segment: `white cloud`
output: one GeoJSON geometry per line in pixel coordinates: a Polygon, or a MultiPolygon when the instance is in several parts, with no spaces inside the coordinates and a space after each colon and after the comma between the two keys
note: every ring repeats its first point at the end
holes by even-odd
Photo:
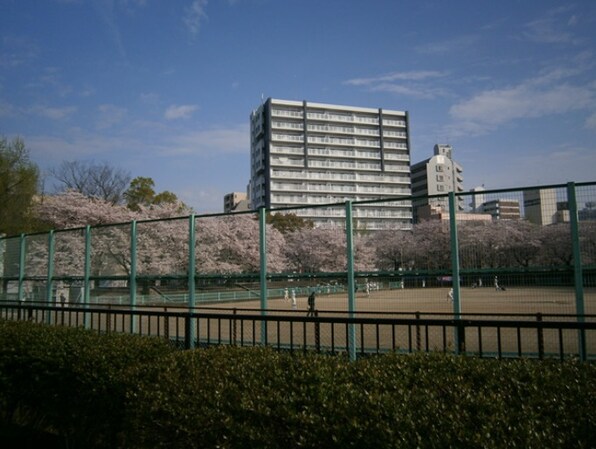
{"type": "Polygon", "coordinates": [[[452,53],[457,52],[461,52],[470,48],[479,40],[479,37],[475,35],[465,35],[453,38],[425,44],[416,47],[416,50],[421,53],[435,55],[452,53]]]}
{"type": "Polygon", "coordinates": [[[109,104],[103,104],[98,107],[99,114],[99,118],[96,125],[100,129],[109,128],[113,126],[121,123],[124,119],[127,113],[126,107],[124,108],[109,104]]]}
{"type": "Polygon", "coordinates": [[[51,107],[40,105],[36,105],[31,108],[30,112],[37,115],[54,120],[61,120],[69,116],[77,111],[77,108],[74,106],[60,107],[51,107]]]}
{"type": "Polygon", "coordinates": [[[183,21],[188,30],[193,34],[197,34],[199,31],[203,21],[207,19],[207,16],[205,12],[205,9],[207,5],[207,0],[194,0],[189,7],[185,8],[185,14],[183,18],[183,21]]]}
{"type": "Polygon", "coordinates": [[[17,115],[17,111],[15,107],[10,104],[5,102],[0,99],[0,117],[13,117],[17,115]]]}
{"type": "Polygon", "coordinates": [[[436,78],[445,76],[444,72],[425,70],[425,71],[394,72],[376,77],[362,78],[356,78],[345,81],[345,84],[358,86],[363,85],[374,85],[382,83],[397,81],[418,81],[430,78],[436,78]]]}
{"type": "Polygon", "coordinates": [[[248,125],[243,124],[227,128],[221,128],[199,131],[190,132],[176,137],[168,146],[163,148],[162,153],[169,156],[180,155],[200,155],[212,157],[223,154],[248,154],[250,145],[249,130],[248,125]]]}
{"type": "Polygon", "coordinates": [[[593,114],[586,119],[585,123],[585,127],[596,131],[596,112],[593,113],[593,114]]]}
{"type": "Polygon", "coordinates": [[[157,104],[159,100],[159,94],[150,92],[146,93],[141,93],[139,96],[140,101],[145,104],[157,104]]]}
{"type": "Polygon", "coordinates": [[[5,68],[14,68],[29,63],[38,57],[39,53],[39,47],[34,41],[28,38],[12,36],[4,36],[0,42],[0,67],[5,68]]]}
{"type": "Polygon", "coordinates": [[[540,17],[530,22],[526,23],[523,35],[527,39],[537,43],[554,44],[575,44],[579,42],[570,31],[570,28],[574,26],[578,23],[578,16],[569,13],[570,7],[564,6],[546,12],[540,17]]]}
{"type": "Polygon", "coordinates": [[[199,108],[195,105],[170,105],[166,110],[164,116],[166,119],[171,120],[181,119],[188,118],[192,115],[191,114],[199,108]]]}
{"type": "Polygon", "coordinates": [[[520,84],[499,89],[492,89],[481,92],[469,99],[460,102],[452,106],[449,111],[452,118],[459,122],[452,126],[451,132],[460,136],[462,132],[479,134],[492,130],[501,125],[515,120],[527,118],[534,118],[568,113],[574,111],[586,110],[591,111],[596,107],[596,86],[590,85],[575,85],[565,82],[565,78],[574,74],[572,70],[554,70],[549,73],[544,73],[537,77],[528,79],[520,84]]]}
{"type": "Polygon", "coordinates": [[[433,84],[426,83],[427,80],[434,80],[438,78],[445,77],[448,73],[437,71],[426,70],[423,71],[394,72],[376,77],[362,78],[356,78],[345,81],[344,84],[355,86],[363,86],[374,92],[384,92],[421,98],[430,99],[449,95],[448,91],[433,84]]]}

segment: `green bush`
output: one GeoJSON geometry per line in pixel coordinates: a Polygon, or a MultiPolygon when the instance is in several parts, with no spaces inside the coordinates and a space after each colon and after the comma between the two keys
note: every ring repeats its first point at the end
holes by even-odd
{"type": "Polygon", "coordinates": [[[82,329],[42,326],[24,322],[0,322],[0,415],[5,421],[62,436],[69,447],[115,447],[125,434],[127,412],[134,392],[142,382],[149,382],[161,365],[160,359],[170,353],[171,349],[163,341],[120,334],[100,335],[82,329]]]}
{"type": "Polygon", "coordinates": [[[436,447],[479,448],[542,448],[593,447],[593,437],[596,433],[596,366],[572,361],[490,360],[434,353],[407,355],[390,354],[350,361],[343,357],[279,352],[266,348],[219,347],[189,351],[178,351],[159,340],[122,335],[98,335],[84,330],[43,327],[27,323],[0,323],[0,415],[6,420],[67,437],[70,447],[183,448],[219,447],[224,448],[308,448],[323,447],[386,448],[436,447]]]}

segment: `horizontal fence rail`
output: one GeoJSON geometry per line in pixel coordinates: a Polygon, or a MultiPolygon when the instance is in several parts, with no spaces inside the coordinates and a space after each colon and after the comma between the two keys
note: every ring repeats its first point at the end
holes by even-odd
{"type": "Polygon", "coordinates": [[[483,357],[510,358],[579,358],[583,351],[589,360],[596,360],[596,315],[583,316],[581,320],[571,315],[509,315],[501,318],[491,314],[483,315],[463,316],[457,319],[443,315],[414,313],[401,316],[363,314],[352,318],[339,311],[321,313],[315,311],[307,317],[303,312],[289,313],[285,311],[268,310],[267,314],[251,309],[197,309],[193,311],[158,307],[135,310],[117,305],[91,306],[54,306],[0,302],[0,319],[26,321],[72,327],[83,327],[102,333],[119,332],[164,338],[177,347],[186,349],[219,345],[252,346],[268,346],[279,350],[308,351],[335,354],[355,352],[359,357],[395,351],[405,353],[439,351],[483,357]]]}

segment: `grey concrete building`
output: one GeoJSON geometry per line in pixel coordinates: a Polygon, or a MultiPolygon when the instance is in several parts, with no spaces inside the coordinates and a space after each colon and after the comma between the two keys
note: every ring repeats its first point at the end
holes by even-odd
{"type": "Polygon", "coordinates": [[[411,201],[399,200],[399,196],[410,197],[410,150],[408,112],[275,99],[269,98],[251,113],[250,117],[251,137],[251,177],[249,185],[249,194],[252,210],[262,206],[270,208],[305,206],[292,212],[319,225],[344,225],[344,211],[342,207],[307,208],[324,204],[379,199],[396,199],[390,202],[354,206],[354,226],[358,229],[409,229],[412,221],[411,201]]]}

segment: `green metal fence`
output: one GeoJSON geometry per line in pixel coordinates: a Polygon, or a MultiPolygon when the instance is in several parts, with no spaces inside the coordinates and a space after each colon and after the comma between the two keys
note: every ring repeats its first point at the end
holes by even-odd
{"type": "Polygon", "coordinates": [[[390,200],[425,205],[415,212],[419,223],[391,227],[391,221],[383,230],[359,229],[357,217],[370,212],[367,206],[381,201],[348,201],[344,203],[309,206],[318,216],[339,218],[341,225],[312,227],[306,222],[285,229],[270,223],[278,214],[313,215],[301,206],[232,214],[211,214],[95,226],[0,238],[0,300],[44,301],[50,304],[120,304],[135,308],[150,305],[179,305],[193,309],[205,305],[253,308],[264,315],[273,310],[308,310],[307,297],[315,292],[317,310],[327,313],[346,313],[354,318],[359,312],[400,313],[407,312],[464,314],[572,314],[579,320],[596,313],[596,182],[591,182],[416,197],[401,197],[390,200]]]}

